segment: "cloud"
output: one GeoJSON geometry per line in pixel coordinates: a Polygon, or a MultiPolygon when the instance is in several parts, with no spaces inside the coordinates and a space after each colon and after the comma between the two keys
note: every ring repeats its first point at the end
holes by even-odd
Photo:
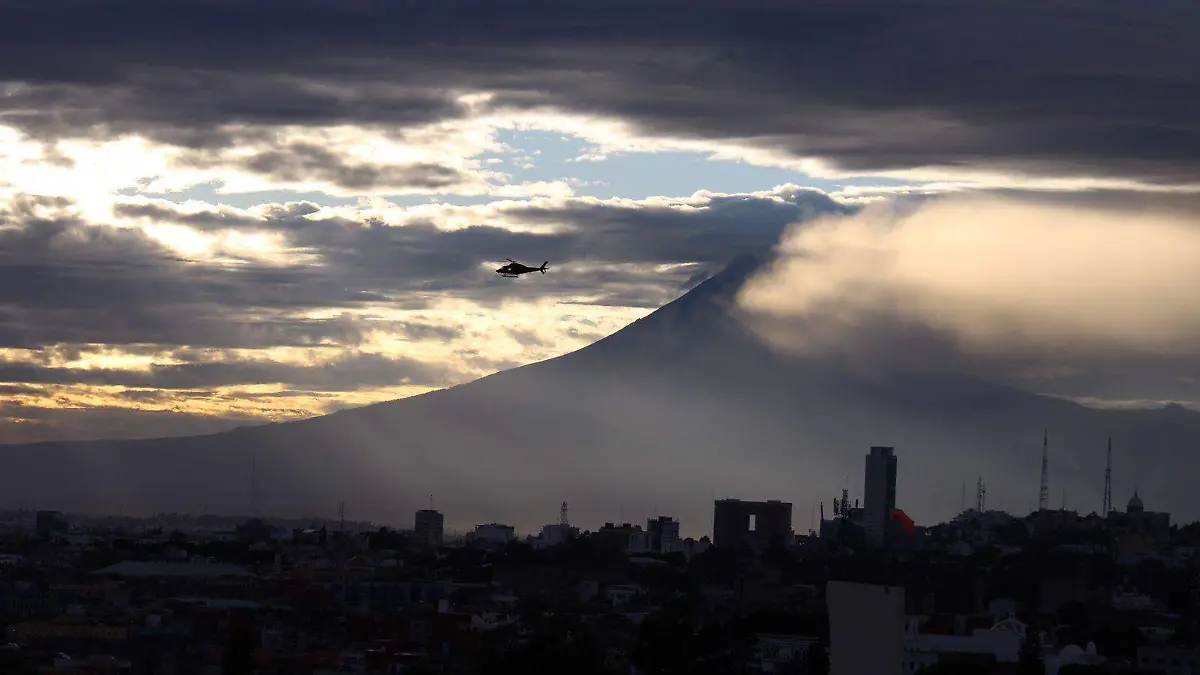
{"type": "Polygon", "coordinates": [[[7,256],[0,272],[6,283],[0,294],[0,346],[21,348],[63,343],[148,343],[223,348],[318,345],[325,341],[355,347],[371,329],[354,314],[375,307],[418,309],[446,294],[489,304],[555,298],[651,308],[672,298],[682,282],[702,269],[714,270],[739,248],[769,248],[785,224],[807,214],[842,208],[820,192],[786,189],[778,195],[701,195],[691,200],[637,202],[588,200],[514,202],[471,210],[480,219],[493,219],[496,224],[447,229],[436,222],[462,211],[455,206],[409,212],[396,206],[384,214],[399,221],[394,227],[365,217],[360,222],[308,203],[268,206],[254,212],[225,208],[198,209],[164,202],[121,203],[114,213],[134,222],[122,228],[86,222],[65,199],[20,196],[0,212],[0,241],[7,256]],[[554,273],[533,283],[498,281],[488,264],[506,255],[553,260],[554,273]],[[268,250],[246,252],[229,249],[227,230],[270,235],[268,250]],[[508,224],[544,226],[540,233],[508,229],[508,224]],[[185,228],[151,236],[159,224],[185,228]]]}
{"type": "Polygon", "coordinates": [[[1200,298],[1192,291],[1200,282],[1200,223],[1173,210],[1136,212],[982,196],[943,196],[901,205],[895,202],[869,207],[858,214],[793,226],[780,244],[776,261],[743,289],[739,304],[759,318],[755,326],[777,346],[800,354],[844,357],[863,366],[958,369],[1023,383],[1046,392],[1077,397],[1200,401],[1193,379],[1200,374],[1200,298]]]}
{"type": "Polygon", "coordinates": [[[474,120],[445,129],[440,123],[399,134],[367,126],[310,127],[294,125],[281,126],[229,127],[230,144],[196,148],[159,139],[149,130],[96,135],[67,133],[60,138],[24,137],[8,118],[0,118],[0,174],[11,177],[17,192],[62,195],[108,205],[114,192],[157,194],[175,193],[205,185],[218,195],[289,191],[346,199],[365,196],[443,195],[518,197],[542,196],[565,197],[575,193],[569,180],[513,181],[512,176],[487,168],[478,156],[496,146],[494,129],[474,120]]]}
{"type": "Polygon", "coordinates": [[[565,4],[536,0],[474,9],[466,15],[444,8],[309,0],[286,18],[270,7],[210,0],[152,3],[131,0],[103,5],[63,0],[35,4],[11,3],[0,36],[4,120],[39,138],[144,136],[160,143],[209,150],[245,145],[279,127],[328,128],[347,125],[378,129],[402,139],[409,131],[465,122],[477,116],[568,115],[570,119],[622,124],[645,142],[694,142],[764,161],[811,159],[809,168],[855,172],[929,171],[1103,179],[1153,185],[1200,184],[1200,128],[1196,110],[1199,10],[1176,3],[1140,6],[1106,0],[1081,6],[1024,2],[931,2],[901,7],[879,0],[824,4],[758,3],[753,14],[722,0],[689,3],[685,13],[672,6],[565,4]]]}
{"type": "Polygon", "coordinates": [[[357,297],[397,298],[399,293],[453,293],[486,302],[499,302],[516,298],[585,297],[601,303],[610,291],[636,306],[656,307],[670,299],[680,284],[698,272],[681,265],[699,265],[710,273],[739,252],[764,250],[775,244],[786,222],[849,209],[820,191],[781,185],[773,191],[744,194],[698,193],[689,198],[635,200],[583,198],[496,202],[478,207],[439,205],[405,208],[385,202],[350,208],[323,208],[307,203],[268,206],[251,211],[205,206],[182,206],[163,201],[128,202],[114,207],[115,214],[144,223],[175,223],[209,231],[234,230],[279,233],[287,250],[310,252],[315,257],[305,265],[275,270],[271,273],[309,287],[288,297],[311,297],[315,304],[345,304],[357,297]],[[555,272],[533,283],[500,283],[485,265],[510,256],[550,261],[555,272]],[[335,277],[339,282],[324,289],[318,281],[335,277]]]}
{"type": "MultiPolygon", "coordinates": [[[[269,175],[280,181],[299,184],[328,183],[361,194],[372,192],[380,187],[414,189],[431,192],[452,191],[459,186],[471,182],[467,174],[455,168],[433,163],[381,166],[365,163],[352,164],[326,148],[307,143],[296,143],[284,148],[263,151],[231,162],[236,167],[253,173],[269,175]]],[[[204,168],[219,166],[222,162],[217,158],[192,155],[181,159],[181,163],[204,168]]]]}
{"type": "Polygon", "coordinates": [[[120,427],[126,435],[162,434],[178,416],[180,432],[218,429],[251,421],[291,419],[428,391],[577,349],[640,318],[743,249],[768,250],[789,222],[847,208],[819,191],[784,187],[748,194],[699,193],[687,198],[506,200],[469,207],[435,204],[404,207],[379,199],[330,208],[302,201],[243,209],[202,203],[118,197],[106,219],[94,220],[89,209],[66,197],[15,193],[0,205],[0,385],[9,389],[11,411],[0,411],[0,441],[109,436],[103,411],[70,418],[67,410],[119,411],[120,427]],[[503,280],[493,274],[494,260],[507,255],[551,260],[552,273],[535,279],[503,280]]]}
{"type": "Polygon", "coordinates": [[[166,390],[213,389],[235,385],[252,385],[262,383],[284,383],[302,390],[332,392],[410,385],[439,387],[456,378],[454,374],[447,375],[445,367],[397,357],[386,357],[376,354],[341,355],[329,361],[303,364],[245,360],[173,364],[151,364],[145,369],[49,367],[23,364],[0,365],[0,381],[46,384],[118,385],[124,387],[166,390]]]}

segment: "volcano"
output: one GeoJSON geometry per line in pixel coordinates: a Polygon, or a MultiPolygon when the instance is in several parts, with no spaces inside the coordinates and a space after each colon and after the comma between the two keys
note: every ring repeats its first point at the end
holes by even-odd
{"type": "Polygon", "coordinates": [[[121,503],[126,512],[248,513],[252,464],[264,514],[286,516],[331,513],[344,500],[348,517],[405,526],[431,496],[451,528],[498,520],[528,532],[556,519],[559,503],[570,502],[573,523],[591,529],[606,521],[637,521],[662,513],[680,518],[684,533],[705,534],[711,525],[713,496],[792,501],[796,531],[809,529],[820,502],[828,502],[848,486],[852,498],[862,492],[864,457],[871,445],[894,446],[899,459],[897,504],[920,523],[947,518],[962,508],[964,485],[972,506],[977,476],[988,482],[988,506],[1024,514],[1037,505],[1043,429],[1050,429],[1050,495],[1069,494],[1068,507],[1085,513],[1101,509],[1106,437],[1114,437],[1114,499],[1119,507],[1137,486],[1151,510],[1172,510],[1191,519],[1197,511],[1186,471],[1174,471],[1200,443],[1200,414],[1175,406],[1153,410],[1100,410],[955,373],[864,372],[852,363],[782,355],[759,339],[736,307],[735,294],[758,267],[759,259],[745,255],[674,301],[585,349],[436,392],[294,422],[241,428],[222,433],[182,438],[37,444],[5,447],[0,486],[9,501],[72,511],[99,510],[121,503]]]}

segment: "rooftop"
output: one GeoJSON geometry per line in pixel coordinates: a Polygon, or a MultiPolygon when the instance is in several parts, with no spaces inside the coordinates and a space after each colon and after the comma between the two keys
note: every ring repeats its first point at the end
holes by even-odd
{"type": "Polygon", "coordinates": [[[179,577],[177,576],[211,578],[230,577],[250,577],[255,575],[245,569],[236,565],[220,563],[172,562],[123,561],[93,572],[94,575],[133,577],[179,577]]]}

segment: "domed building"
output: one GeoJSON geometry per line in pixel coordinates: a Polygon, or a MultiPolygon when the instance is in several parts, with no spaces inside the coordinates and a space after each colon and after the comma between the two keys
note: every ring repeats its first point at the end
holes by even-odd
{"type": "Polygon", "coordinates": [[[1142,501],[1138,495],[1136,488],[1135,491],[1128,503],[1126,513],[1130,515],[1140,515],[1144,513],[1144,506],[1142,501]]]}
{"type": "Polygon", "coordinates": [[[1107,521],[1109,529],[1117,535],[1119,554],[1120,559],[1133,559],[1153,555],[1170,544],[1170,513],[1147,511],[1137,489],[1129,500],[1124,514],[1115,510],[1109,513],[1107,521]]]}

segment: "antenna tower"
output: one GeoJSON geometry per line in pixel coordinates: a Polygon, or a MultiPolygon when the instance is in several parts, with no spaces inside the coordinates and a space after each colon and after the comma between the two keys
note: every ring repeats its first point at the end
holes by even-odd
{"type": "Polygon", "coordinates": [[[261,518],[261,495],[257,477],[256,459],[252,458],[249,495],[251,513],[254,518],[261,518]]]}
{"type": "Polygon", "coordinates": [[[339,531],[344,534],[345,530],[345,505],[344,501],[339,501],[338,507],[339,525],[339,531]]]}
{"type": "Polygon", "coordinates": [[[568,502],[564,501],[560,504],[559,520],[559,524],[563,526],[569,526],[568,511],[568,502]]]}
{"type": "Polygon", "coordinates": [[[842,491],[841,508],[841,512],[840,514],[843,519],[848,519],[850,515],[850,509],[848,497],[848,489],[844,487],[842,491]]]}
{"type": "Polygon", "coordinates": [[[1111,434],[1108,439],[1107,455],[1103,501],[1103,509],[1102,514],[1105,518],[1112,510],[1111,481],[1112,464],[1111,459],[1112,449],[1111,434]]]}
{"type": "Polygon", "coordinates": [[[986,492],[986,485],[981,476],[980,475],[977,479],[976,510],[981,513],[984,512],[986,492]]]}
{"type": "Polygon", "coordinates": [[[1038,508],[1040,512],[1048,509],[1048,428],[1044,432],[1040,487],[1038,508]]]}

